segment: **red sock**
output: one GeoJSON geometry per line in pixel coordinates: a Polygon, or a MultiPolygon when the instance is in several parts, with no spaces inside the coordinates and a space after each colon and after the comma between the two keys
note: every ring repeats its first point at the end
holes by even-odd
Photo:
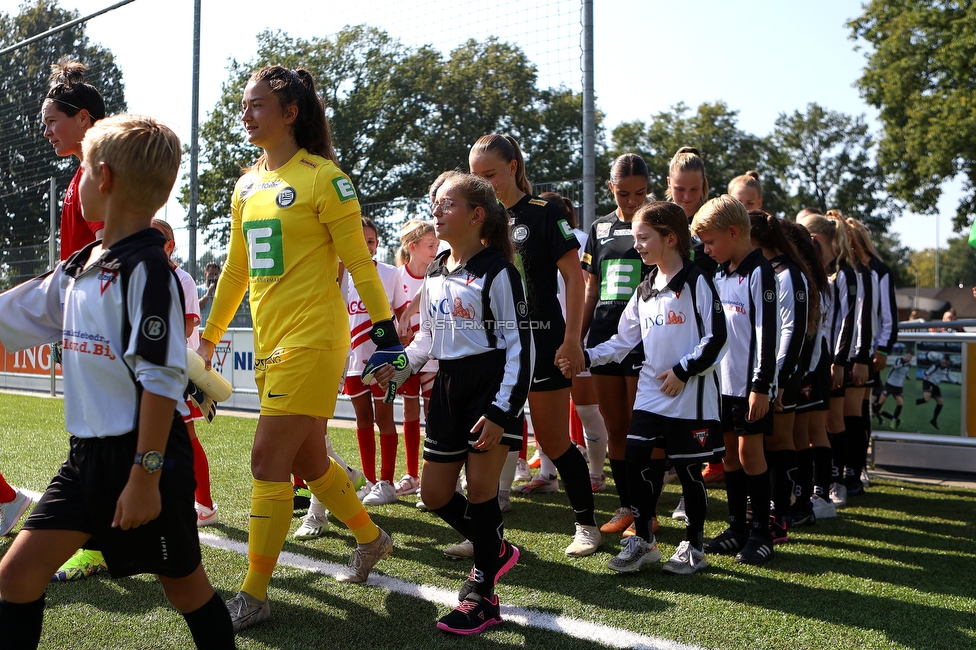
{"type": "Polygon", "coordinates": [[[12,487],[8,484],[0,473],[0,503],[7,503],[13,501],[16,497],[16,493],[12,487]]]}
{"type": "Polygon", "coordinates": [[[202,505],[208,508],[213,508],[213,504],[211,494],[209,468],[208,460],[204,449],[198,438],[193,438],[191,442],[192,443],[194,459],[194,474],[196,482],[195,500],[202,505]]]}
{"type": "Polygon", "coordinates": [[[362,467],[362,472],[370,482],[376,483],[376,443],[374,430],[372,427],[366,428],[357,428],[356,432],[362,467]]]}
{"type": "Polygon", "coordinates": [[[528,425],[527,421],[523,419],[523,438],[521,450],[519,452],[519,458],[527,461],[528,431],[528,425]]]}
{"type": "Polygon", "coordinates": [[[585,448],[585,439],[581,420],[576,410],[574,402],[570,399],[570,433],[572,442],[577,445],[583,445],[585,448]]]}
{"type": "Polygon", "coordinates": [[[421,435],[420,420],[404,422],[404,437],[406,461],[407,472],[410,476],[419,477],[419,458],[421,435]]]}
{"type": "Polygon", "coordinates": [[[380,479],[392,483],[394,482],[398,442],[399,436],[395,434],[380,435],[381,461],[380,479]]]}

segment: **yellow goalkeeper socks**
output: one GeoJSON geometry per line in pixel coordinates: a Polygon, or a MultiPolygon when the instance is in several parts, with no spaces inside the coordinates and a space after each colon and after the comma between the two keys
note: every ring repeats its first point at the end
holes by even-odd
{"type": "Polygon", "coordinates": [[[325,506],[332,514],[350,528],[358,543],[365,544],[375,541],[380,531],[370,518],[358,497],[348,475],[338,467],[336,462],[330,458],[330,465],[325,474],[315,480],[306,480],[309,489],[325,506]]]}
{"type": "Polygon", "coordinates": [[[252,491],[252,506],[249,521],[248,553],[249,559],[249,567],[241,590],[259,600],[267,600],[267,588],[288,532],[293,512],[293,491],[291,482],[273,482],[254,479],[252,491]]]}

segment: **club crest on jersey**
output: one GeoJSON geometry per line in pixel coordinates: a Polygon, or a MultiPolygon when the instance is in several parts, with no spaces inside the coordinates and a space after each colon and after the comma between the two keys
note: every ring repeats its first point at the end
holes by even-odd
{"type": "Polygon", "coordinates": [[[118,275],[118,271],[106,271],[104,270],[99,273],[98,278],[101,284],[101,292],[102,296],[110,285],[117,283],[118,275]]]}
{"type": "Polygon", "coordinates": [[[522,317],[526,317],[528,313],[527,305],[525,301],[520,301],[516,306],[517,313],[522,317]]]}
{"type": "Polygon", "coordinates": [[[291,187],[283,187],[278,193],[276,197],[276,203],[278,207],[283,209],[292,205],[295,201],[297,197],[296,191],[291,187]]]}
{"type": "Polygon", "coordinates": [[[773,291],[772,290],[768,290],[763,293],[763,298],[765,302],[773,302],[775,299],[775,295],[773,291]]]}
{"type": "Polygon", "coordinates": [[[599,239],[605,238],[609,235],[611,228],[611,224],[607,223],[597,223],[596,226],[596,237],[599,239]]]}
{"type": "Polygon", "coordinates": [[[526,226],[521,224],[515,226],[512,233],[512,237],[515,242],[521,243],[527,240],[529,236],[529,228],[526,226]]]}
{"type": "Polygon", "coordinates": [[[161,318],[157,316],[151,316],[143,321],[141,329],[142,335],[147,339],[153,341],[158,341],[165,337],[167,330],[165,321],[161,318]]]}
{"type": "Polygon", "coordinates": [[[801,290],[796,292],[796,296],[795,298],[797,302],[805,302],[806,298],[806,294],[805,291],[801,290]]]}
{"type": "Polygon", "coordinates": [[[692,435],[697,442],[703,447],[705,447],[708,440],[708,429],[701,430],[693,430],[692,435]]]}

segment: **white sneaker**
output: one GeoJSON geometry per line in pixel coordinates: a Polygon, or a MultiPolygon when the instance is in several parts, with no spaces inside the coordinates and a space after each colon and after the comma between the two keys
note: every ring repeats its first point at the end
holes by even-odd
{"type": "Polygon", "coordinates": [[[514,481],[528,481],[532,478],[528,463],[525,459],[519,458],[516,465],[516,469],[514,477],[514,481]]]}
{"type": "Polygon", "coordinates": [[[683,496],[680,499],[678,504],[672,514],[673,519],[687,520],[687,516],[685,506],[685,500],[683,496]]]}
{"type": "Polygon", "coordinates": [[[323,537],[329,526],[328,514],[320,515],[309,513],[302,518],[302,522],[299,528],[293,533],[293,538],[297,540],[308,540],[323,537]]]}
{"type": "Polygon", "coordinates": [[[847,488],[841,483],[834,483],[830,485],[829,499],[836,508],[841,508],[847,506],[847,488]]]}
{"type": "Polygon", "coordinates": [[[368,494],[364,497],[362,501],[364,505],[384,505],[391,504],[397,501],[397,497],[396,490],[389,481],[379,480],[372,488],[368,494]]]}
{"type": "Polygon", "coordinates": [[[624,547],[622,551],[607,564],[609,569],[619,572],[637,572],[642,565],[661,561],[662,555],[653,538],[649,543],[636,535],[625,539],[622,543],[624,547]]]}
{"type": "Polygon", "coordinates": [[[363,484],[360,488],[358,488],[356,493],[358,498],[362,501],[372,490],[375,484],[367,479],[364,479],[365,482],[363,484]]]}
{"type": "Polygon", "coordinates": [[[665,564],[662,568],[663,571],[674,574],[687,575],[693,574],[699,570],[708,566],[704,552],[694,549],[687,540],[680,543],[675,553],[665,564]]]}
{"type": "Polygon", "coordinates": [[[418,500],[416,503],[415,507],[419,510],[423,512],[425,512],[429,511],[429,509],[425,503],[423,502],[422,498],[418,498],[418,500]]]}
{"type": "Polygon", "coordinates": [[[860,478],[864,488],[870,487],[871,481],[867,468],[863,468],[861,472],[860,478]]]}
{"type": "Polygon", "coordinates": [[[598,549],[602,541],[602,534],[597,526],[589,526],[583,525],[577,522],[573,541],[565,550],[565,555],[573,557],[582,557],[594,554],[598,549]]]}
{"type": "Polygon", "coordinates": [[[0,537],[10,532],[30,505],[32,504],[32,499],[20,491],[15,489],[15,497],[11,502],[0,503],[0,537]]]}
{"type": "Polygon", "coordinates": [[[420,484],[419,479],[408,474],[407,474],[395,485],[395,492],[397,496],[409,495],[418,493],[420,489],[420,484]]]}
{"type": "Polygon", "coordinates": [[[461,543],[448,547],[444,550],[444,554],[447,558],[454,559],[470,559],[474,557],[474,550],[472,541],[465,539],[461,543]]]}
{"type": "Polygon", "coordinates": [[[821,498],[819,495],[814,494],[810,499],[813,508],[813,512],[817,520],[837,517],[837,511],[835,506],[830,500],[821,498]]]}
{"type": "Polygon", "coordinates": [[[218,507],[216,503],[214,503],[212,508],[208,508],[199,503],[195,503],[195,508],[197,515],[197,527],[202,527],[216,525],[218,522],[218,507]]]}
{"type": "Polygon", "coordinates": [[[538,475],[527,483],[513,487],[512,491],[524,494],[531,494],[552,493],[558,491],[558,481],[556,478],[550,479],[546,479],[538,475]]]}

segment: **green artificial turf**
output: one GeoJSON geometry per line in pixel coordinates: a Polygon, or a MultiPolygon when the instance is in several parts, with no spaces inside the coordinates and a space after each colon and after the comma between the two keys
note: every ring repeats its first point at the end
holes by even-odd
{"type": "MultiPolygon", "coordinates": [[[[513,498],[514,510],[506,515],[506,536],[524,551],[519,564],[500,581],[497,591],[502,603],[676,642],[712,648],[900,648],[959,649],[976,647],[976,491],[878,479],[863,496],[854,497],[838,518],[790,532],[790,542],[776,547],[776,557],[762,568],[737,565],[729,556],[709,555],[710,568],[695,576],[670,576],[654,565],[632,575],[615,575],[605,565],[618,548],[619,535],[606,535],[599,554],[570,560],[563,553],[574,527],[565,493],[513,498]]],[[[455,638],[436,631],[434,623],[449,607],[373,586],[339,584],[330,576],[280,565],[270,587],[273,619],[237,636],[240,648],[394,648],[597,648],[606,646],[560,632],[506,622],[477,637],[455,638]]],[[[101,577],[49,587],[42,648],[192,648],[186,627],[151,576],[114,581],[101,577]]],[[[0,469],[11,484],[41,492],[68,450],[60,400],[0,393],[0,469]]],[[[450,591],[458,588],[471,565],[445,558],[441,549],[460,540],[435,515],[415,509],[416,497],[403,497],[395,504],[369,509],[376,522],[394,536],[395,554],[377,566],[377,573],[450,591]]],[[[250,490],[249,454],[255,419],[219,416],[212,426],[201,425],[199,435],[209,455],[214,497],[220,508],[220,525],[205,532],[245,542],[250,490]]],[[[203,559],[213,584],[224,598],[236,593],[246,570],[246,558],[238,553],[203,546],[203,559]]],[[[354,541],[348,530],[336,522],[325,537],[309,542],[286,541],[284,550],[322,561],[344,564],[354,541]]],[[[678,485],[672,482],[661,497],[658,542],[666,560],[683,538],[683,527],[668,516],[680,497],[678,485]]],[[[710,488],[706,537],[721,532],[726,511],[724,489],[710,488]]],[[[336,450],[353,465],[359,465],[354,431],[333,428],[331,434],[336,450]]],[[[598,523],[608,520],[618,504],[611,481],[606,492],[596,494],[598,523]]],[[[11,536],[0,538],[0,555],[9,547],[11,536]]]]}

